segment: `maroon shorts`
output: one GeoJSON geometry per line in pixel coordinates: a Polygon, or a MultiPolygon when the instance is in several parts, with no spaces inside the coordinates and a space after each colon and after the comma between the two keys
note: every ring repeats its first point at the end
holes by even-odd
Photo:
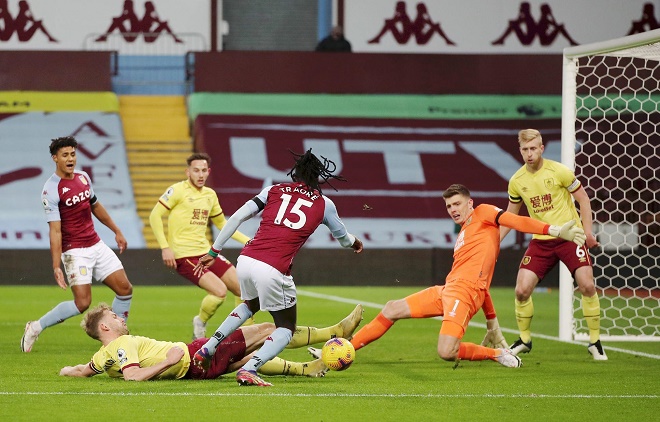
{"type": "Polygon", "coordinates": [[[572,276],[579,267],[591,266],[591,260],[586,246],[578,246],[573,242],[561,239],[541,240],[532,239],[521,262],[520,267],[534,272],[540,280],[560,261],[566,265],[572,276]]]}
{"type": "MultiPolygon", "coordinates": [[[[246,343],[242,331],[238,329],[221,342],[217,350],[212,359],[209,369],[205,372],[197,367],[191,362],[190,367],[184,378],[197,379],[214,379],[228,372],[228,368],[230,364],[240,361],[245,357],[246,347],[246,343]]],[[[194,354],[207,342],[208,338],[201,338],[193,341],[192,343],[188,344],[188,348],[192,362],[194,354]]]]}
{"type": "MultiPolygon", "coordinates": [[[[198,286],[200,277],[196,276],[193,272],[193,270],[198,261],[203,255],[192,257],[187,257],[176,259],[177,267],[176,271],[182,276],[198,286]]],[[[207,269],[203,271],[203,275],[210,271],[220,278],[224,275],[227,270],[234,265],[222,255],[218,255],[213,265],[207,269]]]]}

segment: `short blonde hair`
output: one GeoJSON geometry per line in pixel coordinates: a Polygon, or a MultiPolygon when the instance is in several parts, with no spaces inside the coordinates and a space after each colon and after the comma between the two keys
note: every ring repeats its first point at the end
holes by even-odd
{"type": "Polygon", "coordinates": [[[518,132],[518,141],[521,146],[526,143],[538,138],[542,145],[543,143],[542,138],[540,133],[538,130],[534,129],[525,129],[518,132]]]}
{"type": "Polygon", "coordinates": [[[101,320],[104,316],[106,312],[112,312],[111,308],[108,304],[104,303],[100,303],[100,304],[87,312],[83,318],[80,325],[87,334],[93,339],[100,340],[100,336],[99,325],[101,320]]]}

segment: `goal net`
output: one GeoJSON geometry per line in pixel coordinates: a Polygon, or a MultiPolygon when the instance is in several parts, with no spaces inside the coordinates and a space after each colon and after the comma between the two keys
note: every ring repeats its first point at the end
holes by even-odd
{"type": "MultiPolygon", "coordinates": [[[[613,341],[660,341],[660,65],[660,29],[600,43],[564,49],[562,109],[562,162],[572,168],[590,196],[594,215],[594,232],[601,246],[591,250],[594,267],[594,274],[601,305],[601,339],[613,341]]],[[[588,329],[582,315],[579,292],[567,270],[564,266],[560,271],[560,338],[567,340],[588,340],[588,329]]]]}

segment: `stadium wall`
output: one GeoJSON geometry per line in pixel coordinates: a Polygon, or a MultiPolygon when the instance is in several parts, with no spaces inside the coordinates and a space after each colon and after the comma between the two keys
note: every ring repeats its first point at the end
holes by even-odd
{"type": "Polygon", "coordinates": [[[562,55],[476,55],[458,54],[446,55],[361,53],[343,54],[327,54],[311,52],[241,51],[195,52],[195,92],[287,93],[374,94],[420,94],[424,95],[445,94],[510,94],[561,95],[562,55]],[[267,68],[267,78],[263,75],[267,68]]]}
{"type": "MultiPolygon", "coordinates": [[[[308,285],[326,285],[347,286],[351,285],[384,286],[426,286],[444,283],[444,279],[451,267],[453,250],[444,249],[378,249],[366,250],[360,255],[355,255],[350,251],[339,248],[329,249],[311,249],[303,248],[296,258],[293,271],[294,280],[301,289],[308,285]]],[[[50,254],[48,250],[0,250],[0,262],[3,262],[3,273],[0,279],[0,285],[56,285],[52,274],[50,254]]],[[[163,265],[160,250],[136,249],[129,249],[119,256],[125,267],[127,274],[133,285],[191,285],[188,281],[163,265]]],[[[493,280],[493,286],[514,286],[519,262],[522,256],[522,250],[507,249],[501,251],[493,280]]],[[[556,267],[543,283],[543,287],[557,288],[558,272],[556,267]]],[[[239,249],[227,249],[222,253],[234,263],[239,253],[239,249]]]]}
{"type": "Polygon", "coordinates": [[[93,92],[112,91],[111,76],[111,60],[112,52],[66,51],[0,51],[0,91],[13,91],[17,90],[73,92],[88,91],[93,92]]]}

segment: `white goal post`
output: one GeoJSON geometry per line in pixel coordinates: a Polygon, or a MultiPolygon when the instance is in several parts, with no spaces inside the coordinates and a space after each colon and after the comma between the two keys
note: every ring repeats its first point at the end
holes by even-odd
{"type": "MultiPolygon", "coordinates": [[[[573,169],[589,195],[594,215],[594,232],[601,246],[591,250],[595,279],[601,305],[601,339],[613,341],[660,341],[660,63],[660,29],[608,41],[564,49],[563,65],[562,120],[562,163],[573,169]]],[[[559,337],[563,340],[588,340],[588,332],[580,306],[580,296],[566,267],[562,265],[560,271],[560,300],[559,337]]]]}

